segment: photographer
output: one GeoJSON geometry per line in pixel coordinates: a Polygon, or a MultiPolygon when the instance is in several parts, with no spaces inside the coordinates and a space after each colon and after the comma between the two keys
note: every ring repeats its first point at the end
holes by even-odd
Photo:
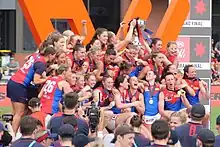
{"type": "Polygon", "coordinates": [[[48,129],[49,129],[51,133],[56,133],[57,135],[59,127],[62,125],[63,121],[64,118],[68,116],[75,116],[77,120],[77,124],[78,128],[77,132],[80,133],[81,133],[87,136],[89,133],[89,128],[87,124],[84,120],[81,119],[76,117],[76,106],[78,102],[78,98],[79,98],[78,94],[74,92],[71,92],[64,95],[64,97],[63,107],[64,107],[62,116],[54,117],[51,120],[48,125],[48,129]]]}
{"type": "Polygon", "coordinates": [[[8,131],[7,131],[2,122],[0,122],[0,147],[8,146],[11,142],[12,141],[12,137],[8,131]]]}

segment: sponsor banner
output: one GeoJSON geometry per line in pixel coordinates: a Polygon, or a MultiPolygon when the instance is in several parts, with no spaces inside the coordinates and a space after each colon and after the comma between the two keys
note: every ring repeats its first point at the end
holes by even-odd
{"type": "Polygon", "coordinates": [[[184,23],[183,27],[197,27],[195,28],[202,27],[209,27],[210,29],[211,25],[211,21],[209,20],[186,20],[184,23]]]}
{"type": "MultiPolygon", "coordinates": [[[[194,62],[201,63],[209,63],[210,61],[210,55],[211,41],[211,37],[209,36],[193,36],[189,35],[187,36],[181,35],[183,36],[179,36],[176,42],[177,42],[178,58],[179,62],[190,62],[190,63],[194,62]]],[[[208,70],[210,70],[210,65],[208,66],[202,66],[199,65],[195,67],[201,68],[199,67],[204,68],[208,70]]]]}
{"type": "MultiPolygon", "coordinates": [[[[210,27],[211,29],[211,14],[212,16],[211,9],[211,5],[212,1],[210,0],[189,0],[190,6],[190,11],[183,26],[184,27],[196,27],[194,28],[203,27],[210,27]]],[[[173,0],[169,0],[170,3],[173,0]]]]}
{"type": "MultiPolygon", "coordinates": [[[[184,69],[185,66],[191,64],[189,65],[194,65],[192,66],[196,67],[197,70],[210,70],[211,66],[210,63],[206,63],[196,62],[180,62],[178,68],[179,69],[184,69]]],[[[209,76],[208,74],[207,76],[209,76]]]]}

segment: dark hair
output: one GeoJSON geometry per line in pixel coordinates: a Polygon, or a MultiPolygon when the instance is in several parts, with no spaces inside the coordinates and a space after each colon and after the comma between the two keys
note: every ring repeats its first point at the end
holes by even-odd
{"type": "Polygon", "coordinates": [[[91,47],[92,44],[97,40],[99,39],[95,38],[92,38],[92,39],[86,46],[86,51],[89,51],[91,47]]]}
{"type": "Polygon", "coordinates": [[[117,54],[115,48],[113,44],[110,44],[107,46],[106,55],[116,55],[117,54]]]}
{"type": "Polygon", "coordinates": [[[158,56],[160,52],[153,52],[151,55],[151,59],[154,64],[154,60],[152,60],[158,56]]]}
{"type": "Polygon", "coordinates": [[[193,121],[202,121],[204,117],[200,117],[202,118],[195,117],[190,114],[190,119],[193,121]]]}
{"type": "Polygon", "coordinates": [[[169,75],[173,75],[174,77],[173,73],[169,72],[167,72],[164,78],[167,79],[165,78],[169,75]]]}
{"type": "Polygon", "coordinates": [[[119,67],[121,72],[121,70],[127,70],[133,67],[132,66],[132,65],[128,63],[130,62],[123,61],[124,62],[120,63],[119,67]]]}
{"type": "Polygon", "coordinates": [[[159,40],[160,41],[162,40],[160,38],[153,38],[150,46],[151,48],[154,44],[155,46],[159,40]]]}
{"type": "Polygon", "coordinates": [[[81,44],[79,44],[77,43],[74,47],[74,52],[77,51],[78,51],[82,48],[83,48],[85,47],[81,44]]]}
{"type": "Polygon", "coordinates": [[[95,76],[95,75],[91,73],[87,73],[84,77],[84,80],[87,81],[89,80],[91,76],[95,76]]]}
{"type": "Polygon", "coordinates": [[[103,32],[107,31],[105,32],[109,31],[105,28],[97,28],[95,33],[93,37],[93,38],[98,39],[98,35],[99,37],[103,32]]]}
{"type": "Polygon", "coordinates": [[[77,118],[73,115],[69,116],[65,116],[63,120],[63,124],[69,124],[73,126],[75,128],[77,128],[77,118]]]}
{"type": "Polygon", "coordinates": [[[163,120],[156,120],[152,125],[151,129],[151,133],[154,139],[159,140],[167,139],[169,136],[170,129],[169,128],[168,122],[167,122],[163,120]]]}
{"type": "Polygon", "coordinates": [[[56,52],[55,48],[51,47],[50,48],[49,46],[45,48],[43,53],[39,53],[44,56],[52,55],[56,54],[56,52]]]}
{"type": "Polygon", "coordinates": [[[119,88],[121,83],[123,83],[126,78],[126,76],[120,75],[116,78],[114,85],[114,86],[117,90],[119,88]]]}
{"type": "Polygon", "coordinates": [[[184,72],[184,74],[183,79],[187,79],[189,77],[185,74],[189,72],[189,68],[191,67],[195,67],[194,66],[190,64],[191,65],[186,65],[183,70],[184,72]]]}
{"type": "Polygon", "coordinates": [[[32,107],[30,108],[35,108],[40,106],[41,102],[40,104],[40,99],[35,97],[31,98],[28,102],[28,106],[32,107]]]}
{"type": "Polygon", "coordinates": [[[30,116],[24,116],[21,121],[20,124],[20,131],[23,136],[27,136],[32,135],[35,130],[37,127],[37,119],[34,118],[30,116]]]}
{"type": "Polygon", "coordinates": [[[51,45],[55,46],[54,45],[52,39],[46,39],[48,40],[44,40],[40,45],[38,49],[39,51],[39,53],[43,53],[45,48],[51,45]]]}
{"type": "Polygon", "coordinates": [[[135,115],[131,118],[130,125],[131,123],[132,127],[136,127],[139,128],[141,126],[142,122],[141,117],[137,115],[135,115]]]}
{"type": "Polygon", "coordinates": [[[170,68],[173,64],[170,64],[168,65],[164,68],[162,73],[161,80],[164,79],[165,79],[165,77],[168,72],[170,68]]]}
{"type": "Polygon", "coordinates": [[[66,109],[74,109],[76,106],[78,102],[79,97],[77,93],[75,92],[70,92],[64,95],[64,105],[66,109]]]}

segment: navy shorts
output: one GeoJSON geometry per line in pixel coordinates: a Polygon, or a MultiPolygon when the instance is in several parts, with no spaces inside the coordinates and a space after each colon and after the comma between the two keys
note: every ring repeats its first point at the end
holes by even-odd
{"type": "Polygon", "coordinates": [[[19,83],[17,83],[11,80],[9,80],[7,84],[7,97],[10,98],[12,102],[19,102],[25,104],[27,104],[28,100],[27,95],[27,88],[23,85],[19,83]]]}

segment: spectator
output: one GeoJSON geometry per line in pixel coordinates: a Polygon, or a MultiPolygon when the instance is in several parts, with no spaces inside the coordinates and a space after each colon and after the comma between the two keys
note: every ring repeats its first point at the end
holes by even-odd
{"type": "Polygon", "coordinates": [[[111,143],[114,143],[115,145],[115,147],[132,147],[134,143],[135,133],[133,129],[133,128],[126,124],[123,124],[117,128],[116,129],[114,134],[114,138],[111,143]]]}
{"type": "Polygon", "coordinates": [[[203,105],[199,104],[196,104],[192,107],[190,115],[191,121],[186,124],[180,126],[176,128],[176,129],[178,136],[179,139],[182,146],[183,147],[188,147],[194,145],[195,145],[196,141],[194,137],[193,136],[197,135],[198,132],[203,128],[202,123],[202,121],[205,115],[205,107],[203,105]]]}
{"type": "Polygon", "coordinates": [[[142,134],[141,133],[141,128],[142,120],[138,115],[134,115],[131,119],[130,123],[134,130],[135,134],[135,139],[134,137],[135,144],[139,147],[145,147],[150,144],[150,141],[142,134]]]}
{"type": "MultiPolygon", "coordinates": [[[[58,133],[58,130],[61,125],[62,125],[63,121],[64,118],[68,116],[76,116],[76,106],[78,102],[78,97],[77,93],[73,92],[69,92],[71,93],[67,93],[64,97],[64,104],[63,106],[64,108],[62,116],[55,117],[51,119],[50,123],[48,124],[48,128],[51,132],[52,133],[58,133]]],[[[76,117],[77,121],[77,126],[78,128],[77,133],[83,134],[87,136],[88,136],[89,132],[89,128],[87,123],[84,120],[77,118],[76,117]]]]}
{"type": "Polygon", "coordinates": [[[154,144],[148,147],[159,147],[157,146],[163,147],[167,147],[167,143],[169,139],[169,136],[170,130],[167,122],[163,120],[156,120],[152,125],[151,132],[154,142],[154,144]]]}
{"type": "Polygon", "coordinates": [[[7,131],[2,122],[0,122],[0,147],[7,146],[11,143],[12,139],[12,137],[8,131],[7,131]]]}
{"type": "Polygon", "coordinates": [[[175,112],[171,114],[169,125],[172,130],[175,130],[175,128],[180,126],[181,125],[185,124],[187,121],[187,117],[185,113],[181,111],[177,112],[175,112]]]}
{"type": "Polygon", "coordinates": [[[220,144],[220,115],[219,115],[216,120],[216,129],[218,133],[218,134],[215,139],[215,147],[218,147],[220,144]]]}
{"type": "Polygon", "coordinates": [[[214,147],[215,139],[214,133],[208,129],[202,129],[198,132],[197,139],[197,147],[214,147]]]}
{"type": "Polygon", "coordinates": [[[57,136],[53,134],[51,134],[48,132],[44,130],[40,130],[36,132],[35,137],[37,142],[42,144],[44,146],[49,147],[54,140],[54,138],[58,137],[57,136]]]}
{"type": "Polygon", "coordinates": [[[32,147],[42,147],[44,146],[39,143],[37,143],[35,139],[35,135],[34,134],[36,133],[37,129],[37,120],[34,118],[30,116],[26,116],[21,120],[20,125],[20,131],[22,135],[22,137],[13,143],[11,147],[29,147],[27,146],[32,147]]]}
{"type": "Polygon", "coordinates": [[[9,70],[9,74],[12,75],[18,70],[20,66],[19,67],[19,62],[14,59],[14,57],[11,57],[10,59],[10,63],[8,63],[7,67],[9,70]]]}
{"type": "Polygon", "coordinates": [[[39,120],[39,122],[40,120],[42,124],[44,129],[46,129],[46,127],[51,117],[52,116],[48,115],[45,113],[41,111],[41,106],[40,99],[38,98],[32,98],[30,101],[29,99],[28,106],[32,113],[31,116],[39,120]]]}
{"type": "Polygon", "coordinates": [[[61,146],[64,146],[62,147],[66,146],[70,147],[74,147],[74,145],[72,143],[72,139],[74,136],[74,129],[72,125],[68,124],[63,124],[59,129],[58,135],[59,135],[61,146]]]}

